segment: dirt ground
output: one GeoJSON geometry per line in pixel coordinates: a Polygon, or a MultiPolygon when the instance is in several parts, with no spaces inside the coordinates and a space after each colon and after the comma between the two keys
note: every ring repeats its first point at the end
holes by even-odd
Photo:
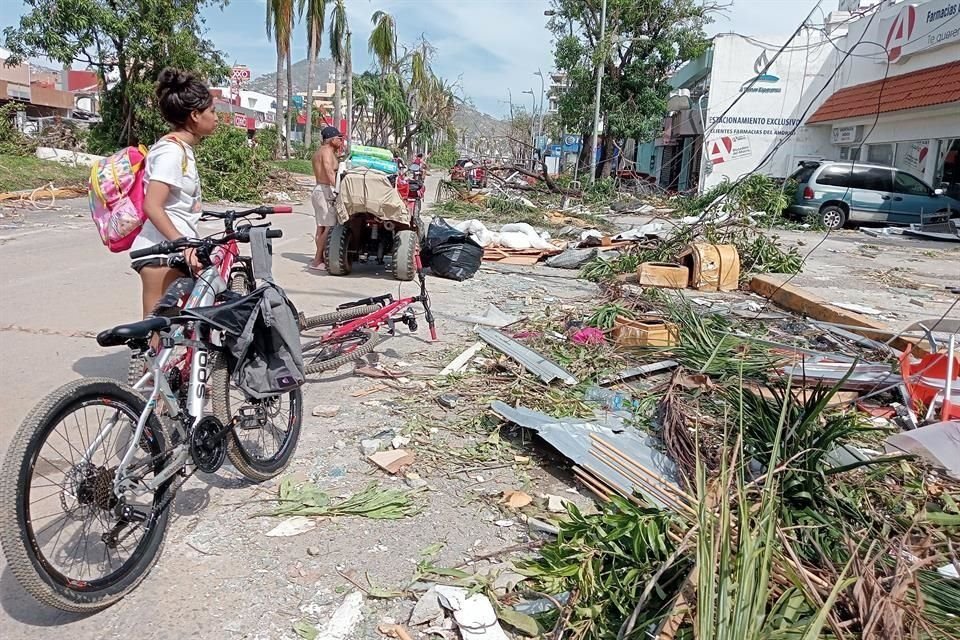
{"type": "MultiPolygon", "coordinates": [[[[404,330],[378,347],[380,364],[403,371],[405,379],[384,388],[379,380],[354,376],[348,367],[312,380],[304,387],[304,429],[290,474],[315,482],[332,496],[343,496],[376,481],[386,487],[420,487],[421,514],[397,522],[346,518],[322,521],[315,529],[294,537],[266,537],[279,520],[255,515],[269,507],[278,481],[251,486],[227,465],[215,475],[195,475],[179,494],[162,559],[139,588],[120,603],[94,616],[73,616],[42,607],[25,594],[0,560],[0,622],[7,640],[92,637],[259,639],[296,638],[291,626],[298,620],[325,621],[355,587],[344,574],[367,590],[405,588],[423,560],[447,568],[539,537],[496,502],[506,489],[522,489],[531,495],[554,494],[588,504],[566,472],[548,460],[542,446],[490,440],[489,432],[469,420],[480,408],[471,400],[447,410],[438,405],[437,371],[475,340],[471,325],[455,318],[480,313],[492,302],[508,313],[534,314],[547,307],[597,299],[597,288],[567,272],[542,268],[486,268],[469,281],[428,280],[439,323],[440,342],[428,343],[424,329],[412,336],[404,330]],[[409,438],[417,457],[411,469],[421,480],[389,476],[364,460],[360,440],[379,437],[387,447],[394,434],[409,438]],[[310,411],[319,404],[338,407],[334,418],[313,417],[310,411]],[[472,463],[465,452],[481,452],[472,463]]],[[[0,420],[0,449],[2,453],[26,412],[53,387],[83,375],[125,376],[126,353],[100,349],[91,338],[99,329],[137,317],[139,282],[124,256],[109,255],[100,246],[83,201],[71,201],[49,211],[28,211],[0,219],[0,355],[0,382],[7,391],[0,420]]],[[[894,327],[942,314],[950,302],[942,287],[960,281],[960,248],[940,244],[870,238],[853,231],[831,234],[808,258],[804,272],[793,281],[835,302],[851,302],[876,308],[894,327]]],[[[296,304],[308,313],[322,313],[345,301],[379,293],[414,294],[414,284],[400,284],[381,268],[366,264],[348,278],[315,275],[304,270],[312,252],[313,217],[300,205],[295,215],[276,219],[286,236],[275,244],[274,273],[296,304]]],[[[375,638],[378,623],[406,620],[412,599],[365,597],[362,620],[350,637],[375,638]]],[[[823,233],[783,232],[782,237],[805,254],[822,241],[823,233]]]]}

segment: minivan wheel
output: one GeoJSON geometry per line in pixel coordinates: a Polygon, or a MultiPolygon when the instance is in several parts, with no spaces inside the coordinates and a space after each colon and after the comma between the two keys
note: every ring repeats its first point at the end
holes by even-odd
{"type": "Polygon", "coordinates": [[[843,228],[847,220],[847,214],[843,208],[835,205],[823,207],[820,212],[821,221],[825,227],[831,230],[835,230],[843,228]]]}

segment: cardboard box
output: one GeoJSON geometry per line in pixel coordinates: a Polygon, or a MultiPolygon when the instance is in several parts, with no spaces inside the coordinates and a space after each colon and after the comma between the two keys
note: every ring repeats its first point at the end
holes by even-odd
{"type": "Polygon", "coordinates": [[[717,245],[702,243],[694,243],[687,246],[680,256],[680,262],[689,267],[690,279],[690,286],[695,289],[705,291],[732,291],[737,289],[739,285],[740,265],[739,255],[734,245],[717,245]]]}
{"type": "Polygon", "coordinates": [[[666,347],[673,346],[679,343],[679,330],[677,326],[660,318],[646,317],[635,319],[616,317],[613,332],[614,341],[617,346],[626,348],[635,347],[666,347]]]}
{"type": "Polygon", "coordinates": [[[688,267],[679,264],[651,262],[639,265],[637,269],[637,281],[639,285],[644,286],[680,289],[687,288],[690,277],[690,272],[688,267]]]}

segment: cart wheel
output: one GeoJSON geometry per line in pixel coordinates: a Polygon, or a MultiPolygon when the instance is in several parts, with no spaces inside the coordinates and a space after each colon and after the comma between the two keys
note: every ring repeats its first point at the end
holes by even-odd
{"type": "Polygon", "coordinates": [[[337,224],[331,230],[328,236],[327,243],[327,265],[329,273],[337,276],[350,274],[352,270],[352,264],[349,252],[351,235],[351,231],[349,226],[342,224],[337,224]]]}
{"type": "Polygon", "coordinates": [[[409,230],[402,230],[396,233],[393,249],[393,263],[394,275],[397,280],[404,281],[412,281],[416,272],[415,261],[416,246],[417,240],[415,231],[409,230]]]}

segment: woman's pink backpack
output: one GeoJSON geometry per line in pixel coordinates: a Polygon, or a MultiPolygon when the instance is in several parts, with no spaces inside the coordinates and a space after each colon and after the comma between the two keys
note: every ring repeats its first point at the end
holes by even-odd
{"type": "Polygon", "coordinates": [[[128,147],[96,162],[92,167],[89,183],[89,203],[92,217],[98,228],[103,244],[112,252],[122,252],[128,250],[139,233],[146,219],[143,209],[145,161],[147,152],[146,146],[128,147]]]}
{"type": "MultiPolygon", "coordinates": [[[[98,228],[103,244],[112,252],[123,252],[129,249],[140,232],[147,217],[143,209],[145,193],[144,180],[147,151],[146,146],[128,147],[98,161],[92,167],[88,188],[89,204],[92,217],[98,228]]],[[[184,151],[181,167],[183,174],[187,175],[187,154],[184,145],[176,136],[168,135],[163,138],[174,142],[184,151]]]]}

